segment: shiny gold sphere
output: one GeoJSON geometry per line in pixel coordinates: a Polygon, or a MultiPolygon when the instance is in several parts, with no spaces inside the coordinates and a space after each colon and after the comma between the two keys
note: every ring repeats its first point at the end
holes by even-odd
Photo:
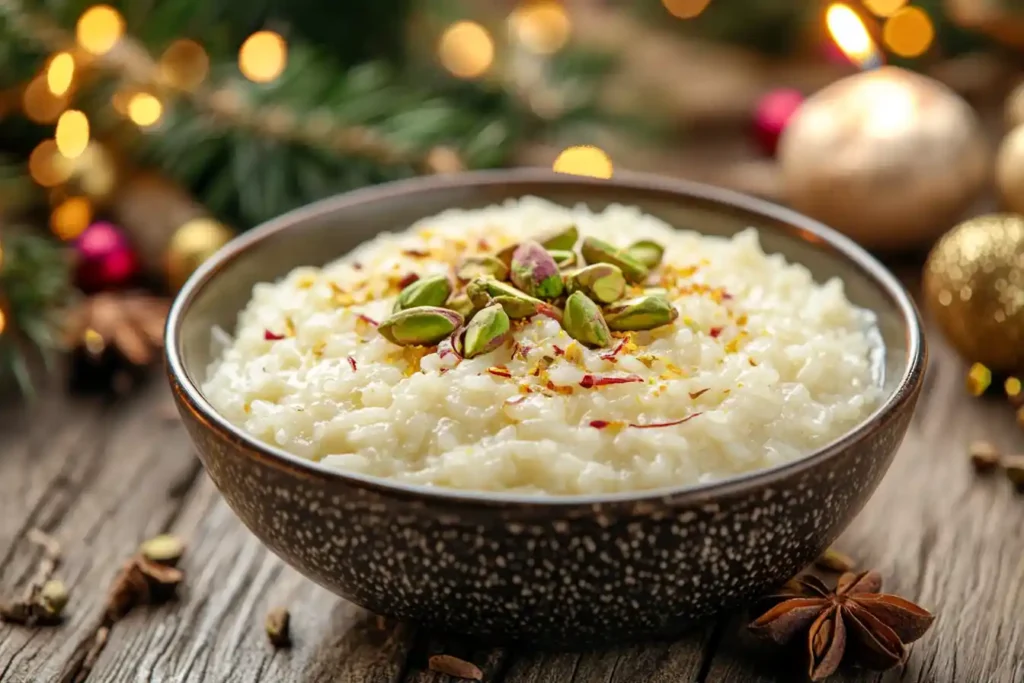
{"type": "Polygon", "coordinates": [[[1019,126],[1024,123],[1024,82],[1015,87],[1007,99],[1004,108],[1004,117],[1006,129],[1011,130],[1019,126]]]}
{"type": "Polygon", "coordinates": [[[222,224],[210,218],[198,217],[188,221],[175,231],[167,247],[166,260],[166,272],[168,284],[172,291],[178,291],[193,272],[207,259],[234,237],[233,232],[222,224]]]}
{"type": "Polygon", "coordinates": [[[1004,207],[1018,213],[1024,213],[1024,124],[1012,130],[1004,139],[1000,146],[997,157],[996,170],[996,183],[1002,199],[1004,207]]]}
{"type": "Polygon", "coordinates": [[[819,91],[801,106],[784,131],[778,152],[784,197],[792,207],[844,232],[867,247],[886,249],[916,248],[930,243],[956,222],[982,191],[990,175],[991,155],[975,112],[961,97],[934,79],[892,66],[847,77],[819,91]]]}
{"type": "Polygon", "coordinates": [[[969,220],[956,227],[940,240],[928,257],[923,278],[925,304],[951,343],[967,361],[983,363],[994,371],[1013,372],[1024,369],[1024,217],[1010,214],[994,214],[969,220]]]}

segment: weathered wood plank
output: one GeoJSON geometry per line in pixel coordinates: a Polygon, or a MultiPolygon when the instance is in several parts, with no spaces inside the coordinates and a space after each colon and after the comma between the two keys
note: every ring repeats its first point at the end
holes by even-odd
{"type": "MultiPolygon", "coordinates": [[[[58,573],[73,590],[68,622],[60,628],[29,630],[0,625],[0,682],[63,681],[78,670],[116,565],[146,536],[169,528],[192,541],[183,565],[189,577],[181,603],[137,611],[116,625],[87,681],[106,683],[133,681],[420,683],[447,683],[452,679],[426,670],[429,653],[442,650],[475,661],[491,683],[676,683],[779,683],[801,679],[801,664],[751,642],[742,630],[747,616],[741,614],[675,642],[617,647],[604,652],[557,654],[475,646],[463,641],[438,641],[410,626],[387,623],[310,583],[269,553],[240,524],[199,469],[180,427],[166,422],[164,390],[158,387],[124,404],[108,407],[54,397],[32,414],[7,410],[0,418],[0,583],[11,588],[30,576],[38,555],[24,537],[30,527],[42,527],[63,541],[66,560],[58,573]],[[293,612],[294,648],[275,652],[266,642],[261,623],[269,607],[286,604],[293,612]]],[[[1024,501],[998,476],[979,482],[963,455],[970,439],[985,436],[1008,450],[1024,450],[1024,440],[1009,409],[997,401],[971,401],[962,392],[963,366],[934,334],[932,362],[921,409],[883,486],[838,545],[865,565],[882,570],[889,589],[919,601],[940,614],[935,628],[916,646],[905,668],[887,674],[847,671],[835,679],[841,682],[1022,683],[1024,675],[1024,501]]]]}

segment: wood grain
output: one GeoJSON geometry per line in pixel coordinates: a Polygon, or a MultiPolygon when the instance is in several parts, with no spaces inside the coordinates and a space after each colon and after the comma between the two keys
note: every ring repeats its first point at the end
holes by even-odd
{"type": "MultiPolygon", "coordinates": [[[[78,673],[115,567],[147,536],[168,529],[190,539],[187,588],[180,603],[136,611],[113,628],[108,644],[86,679],[90,683],[135,681],[417,683],[446,683],[451,678],[427,670],[428,655],[444,651],[476,662],[489,682],[516,683],[779,683],[802,680],[802,666],[750,640],[743,631],[746,615],[730,615],[676,642],[628,645],[601,652],[562,654],[486,647],[466,641],[440,640],[409,625],[386,622],[312,584],[266,551],[236,519],[198,466],[180,426],[166,419],[169,399],[158,385],[124,403],[107,406],[52,396],[32,412],[7,409],[0,418],[0,584],[10,593],[30,576],[38,554],[24,536],[34,526],[56,535],[64,547],[65,561],[57,572],[72,589],[67,622],[59,628],[31,630],[0,624],[0,682],[70,681],[78,673]],[[281,604],[291,608],[294,647],[277,652],[267,643],[262,624],[267,610],[281,604]]],[[[933,609],[940,617],[902,669],[882,674],[846,670],[835,679],[849,683],[909,681],[919,683],[1024,683],[1024,500],[1000,476],[977,478],[966,461],[965,450],[970,439],[988,437],[1007,450],[1024,450],[1024,439],[1005,403],[969,399],[962,388],[964,366],[934,333],[925,395],[907,438],[880,489],[837,546],[885,575],[888,588],[933,609]]]]}

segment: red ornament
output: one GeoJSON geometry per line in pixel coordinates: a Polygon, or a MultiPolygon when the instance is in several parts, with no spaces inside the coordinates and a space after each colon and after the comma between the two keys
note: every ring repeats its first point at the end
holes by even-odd
{"type": "Polygon", "coordinates": [[[754,135],[759,146],[765,154],[774,155],[776,151],[780,137],[794,114],[804,102],[804,95],[795,89],[780,89],[768,93],[758,102],[754,116],[754,135]]]}
{"type": "Polygon", "coordinates": [[[130,242],[120,228],[108,222],[96,222],[87,227],[74,242],[77,257],[76,284],[84,291],[91,292],[122,287],[130,282],[138,272],[138,261],[130,242]]]}

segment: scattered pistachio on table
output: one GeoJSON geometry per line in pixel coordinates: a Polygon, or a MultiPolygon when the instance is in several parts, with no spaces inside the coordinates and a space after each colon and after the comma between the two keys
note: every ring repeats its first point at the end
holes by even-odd
{"type": "Polygon", "coordinates": [[[290,647],[292,643],[290,631],[290,613],[285,607],[277,607],[270,610],[265,617],[265,630],[269,643],[276,648],[285,648],[290,647]]]}
{"type": "Polygon", "coordinates": [[[141,555],[150,561],[169,566],[176,566],[185,551],[185,544],[179,537],[168,534],[162,534],[144,541],[139,548],[141,555]]]}

